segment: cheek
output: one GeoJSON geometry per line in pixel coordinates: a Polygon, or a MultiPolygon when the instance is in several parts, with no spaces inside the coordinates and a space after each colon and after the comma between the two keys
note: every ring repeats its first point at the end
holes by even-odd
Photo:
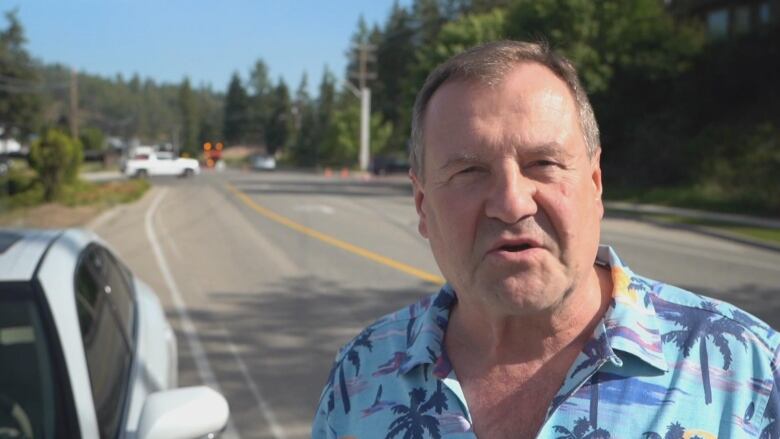
{"type": "Polygon", "coordinates": [[[430,202],[427,209],[428,231],[432,239],[437,239],[445,246],[451,248],[458,247],[473,240],[477,222],[480,214],[479,201],[461,191],[449,190],[440,190],[430,202]]]}
{"type": "Polygon", "coordinates": [[[545,218],[543,220],[548,224],[541,224],[555,239],[562,250],[571,247],[576,241],[581,240],[588,232],[588,228],[590,209],[586,207],[587,202],[575,188],[567,184],[545,186],[537,191],[536,202],[545,218]]]}

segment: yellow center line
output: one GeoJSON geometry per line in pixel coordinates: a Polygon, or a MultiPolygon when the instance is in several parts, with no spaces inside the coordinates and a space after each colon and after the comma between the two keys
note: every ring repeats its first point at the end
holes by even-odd
{"type": "Polygon", "coordinates": [[[397,270],[412,276],[438,285],[442,284],[446,281],[440,276],[421,270],[409,265],[381,255],[364,248],[354,245],[308,227],[299,224],[292,220],[258,204],[247,195],[238,189],[232,184],[228,183],[226,187],[245,204],[266,218],[303,234],[314,238],[333,246],[397,270]]]}

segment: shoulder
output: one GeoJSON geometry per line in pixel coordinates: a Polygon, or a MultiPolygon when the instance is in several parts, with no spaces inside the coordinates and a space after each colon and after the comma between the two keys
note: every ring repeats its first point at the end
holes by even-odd
{"type": "MultiPolygon", "coordinates": [[[[356,376],[371,368],[381,367],[385,363],[392,360],[397,363],[396,367],[408,360],[405,356],[413,342],[412,337],[417,334],[416,328],[423,322],[429,321],[436,321],[437,317],[430,313],[437,314],[439,310],[449,307],[451,295],[444,289],[438,293],[424,297],[410,305],[381,317],[369,325],[347,343],[341,347],[335,359],[334,368],[344,372],[347,376],[352,375],[356,376]]],[[[328,385],[333,385],[333,375],[328,385]]]]}
{"type": "MultiPolygon", "coordinates": [[[[451,304],[446,300],[447,293],[443,290],[437,294],[425,297],[411,305],[382,317],[368,326],[342,347],[337,355],[321,397],[315,421],[317,431],[350,431],[356,428],[374,428],[377,421],[385,419],[375,413],[389,411],[396,404],[390,402],[408,397],[408,385],[415,383],[416,375],[409,377],[404,372],[419,359],[414,354],[419,346],[434,343],[436,339],[426,340],[421,327],[428,328],[430,324],[436,324],[438,316],[451,304]]],[[[316,437],[329,437],[321,435],[316,437]]]]}
{"type": "Polygon", "coordinates": [[[632,275],[638,288],[644,289],[660,320],[672,326],[692,328],[697,328],[701,331],[710,331],[715,335],[719,333],[730,335],[738,341],[745,345],[756,344],[760,345],[769,357],[768,361],[773,361],[780,345],[780,335],[766,323],[757,317],[730,303],[699,294],[671,285],[640,276],[632,275]]]}
{"type": "Polygon", "coordinates": [[[373,352],[377,349],[382,350],[391,349],[396,346],[400,348],[406,345],[406,327],[410,322],[415,320],[429,308],[436,295],[432,296],[427,296],[412,304],[396,311],[387,314],[379,318],[366,327],[353,338],[341,347],[336,358],[336,364],[344,361],[350,353],[361,347],[366,348],[366,352],[373,352]]]}

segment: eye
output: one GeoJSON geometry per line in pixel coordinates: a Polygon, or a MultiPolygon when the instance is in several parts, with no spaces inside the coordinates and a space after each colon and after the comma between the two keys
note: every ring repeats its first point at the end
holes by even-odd
{"type": "Polygon", "coordinates": [[[471,166],[457,172],[456,174],[466,174],[475,172],[479,170],[480,169],[475,166],[471,166]]]}
{"type": "Polygon", "coordinates": [[[484,170],[484,168],[479,166],[467,166],[460,169],[456,169],[451,173],[449,178],[452,180],[456,180],[460,181],[471,180],[478,177],[484,170]]]}
{"type": "Polygon", "coordinates": [[[538,160],[531,163],[530,166],[535,167],[546,167],[555,166],[559,165],[556,162],[548,160],[538,160]]]}

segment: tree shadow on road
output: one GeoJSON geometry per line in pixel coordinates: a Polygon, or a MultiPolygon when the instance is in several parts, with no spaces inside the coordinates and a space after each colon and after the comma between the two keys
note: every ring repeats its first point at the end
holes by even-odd
{"type": "MultiPolygon", "coordinates": [[[[214,292],[209,295],[215,309],[192,308],[187,310],[197,328],[199,337],[208,354],[208,360],[225,394],[229,396],[231,411],[241,430],[252,424],[262,425],[265,421],[258,418],[258,402],[251,385],[257,386],[257,391],[274,410],[281,423],[288,425],[308,425],[313,417],[320,395],[338,349],[356,335],[364,327],[384,315],[416,302],[421,297],[437,292],[438,287],[422,282],[409,288],[363,287],[350,286],[346,283],[305,276],[290,278],[263,286],[262,291],[228,292],[214,292]],[[250,384],[242,370],[243,366],[254,383],[250,384]]],[[[186,344],[186,337],[180,333],[180,372],[184,384],[200,382],[192,355],[186,344]]],[[[168,318],[175,322],[178,315],[171,311],[168,318]]]]}
{"type": "MultiPolygon", "coordinates": [[[[208,354],[208,361],[229,401],[234,419],[242,433],[252,431],[251,437],[263,437],[262,431],[268,431],[267,423],[259,408],[258,395],[275,414],[279,423],[289,429],[288,438],[305,437],[337,350],[366,326],[383,315],[409,305],[426,295],[436,293],[437,287],[422,282],[408,287],[356,287],[347,281],[341,282],[309,276],[287,278],[263,286],[261,291],[232,292],[214,291],[209,296],[214,308],[192,308],[187,311],[198,329],[198,335],[208,354]]],[[[694,292],[730,302],[761,318],[775,328],[780,327],[780,289],[766,288],[746,284],[727,292],[716,291],[691,285],[681,286],[694,292]]],[[[192,355],[185,343],[186,338],[179,333],[182,384],[196,384],[200,382],[192,355]]],[[[175,322],[177,315],[171,311],[169,318],[175,322]]]]}

